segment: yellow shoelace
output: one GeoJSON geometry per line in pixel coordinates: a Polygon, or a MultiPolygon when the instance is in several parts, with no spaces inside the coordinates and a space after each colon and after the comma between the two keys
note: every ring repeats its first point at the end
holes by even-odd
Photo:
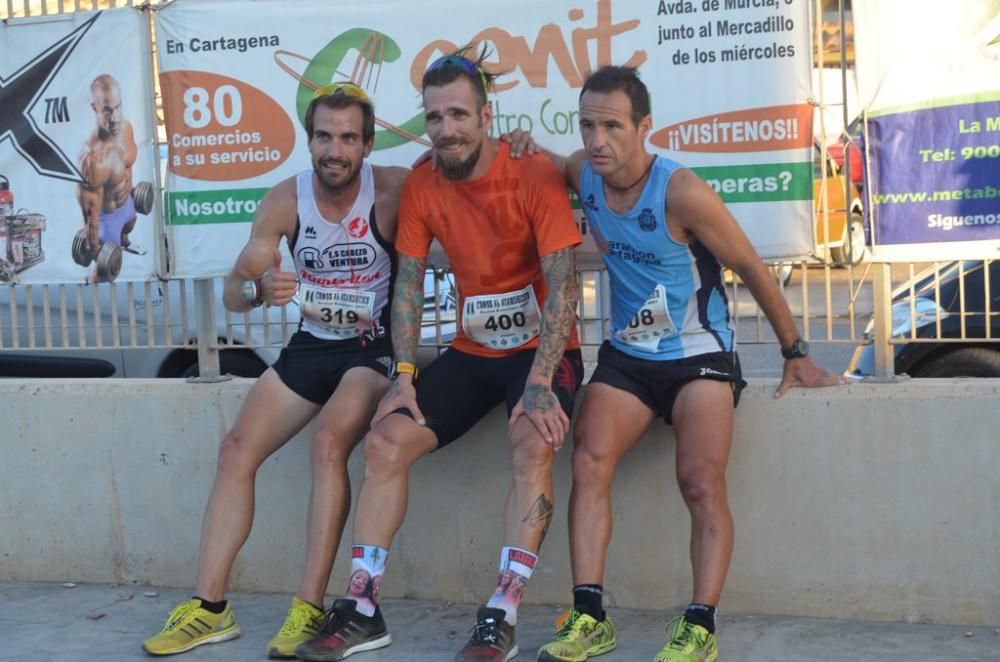
{"type": "Polygon", "coordinates": [[[304,606],[300,605],[289,609],[284,623],[281,629],[281,634],[287,636],[292,636],[298,634],[304,627],[312,619],[308,609],[304,606]]]}

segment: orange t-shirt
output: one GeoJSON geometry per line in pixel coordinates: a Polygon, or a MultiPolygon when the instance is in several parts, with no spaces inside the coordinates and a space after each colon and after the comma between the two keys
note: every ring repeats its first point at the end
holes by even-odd
{"type": "MultiPolygon", "coordinates": [[[[540,257],[582,242],[571,208],[562,174],[545,156],[511,159],[507,143],[501,143],[496,159],[485,175],[473,181],[450,181],[425,163],[410,173],[404,185],[399,206],[396,251],[411,257],[426,258],[433,238],[438,240],[449,260],[459,294],[458,331],[451,347],[473,355],[495,357],[538,346],[539,336],[513,349],[494,349],[468,337],[462,323],[466,297],[512,293],[532,285],[539,310],[544,310],[547,288],[541,269],[540,257]]],[[[573,349],[580,347],[575,327],[566,348],[573,349]]]]}

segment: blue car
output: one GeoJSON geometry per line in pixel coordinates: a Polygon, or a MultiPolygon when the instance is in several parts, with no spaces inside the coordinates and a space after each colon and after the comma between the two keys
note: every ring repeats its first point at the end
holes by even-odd
{"type": "MultiPolygon", "coordinates": [[[[1000,377],[1000,260],[952,262],[939,267],[940,290],[936,299],[934,267],[929,267],[893,291],[892,337],[905,341],[893,345],[895,354],[895,373],[923,378],[941,377],[1000,377]],[[963,297],[965,325],[964,341],[954,342],[925,340],[905,342],[906,338],[933,338],[962,339],[963,297]]],[[[864,341],[855,351],[847,371],[848,376],[860,378],[874,374],[874,350],[872,345],[874,320],[866,328],[864,341]]]]}

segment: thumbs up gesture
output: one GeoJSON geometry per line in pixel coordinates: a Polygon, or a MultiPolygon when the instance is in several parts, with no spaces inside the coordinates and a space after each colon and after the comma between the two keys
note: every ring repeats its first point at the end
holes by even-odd
{"type": "Polygon", "coordinates": [[[261,279],[261,297],[268,304],[274,306],[283,306],[292,300],[297,288],[297,280],[295,272],[281,271],[282,256],[278,248],[273,248],[273,264],[261,279]]]}

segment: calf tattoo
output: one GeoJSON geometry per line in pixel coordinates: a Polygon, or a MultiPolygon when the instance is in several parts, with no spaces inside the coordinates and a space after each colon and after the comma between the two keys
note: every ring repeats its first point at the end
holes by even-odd
{"type": "Polygon", "coordinates": [[[542,527],[542,531],[539,543],[539,548],[544,540],[552,520],[554,510],[552,502],[548,500],[544,494],[540,494],[522,521],[530,526],[535,526],[541,522],[542,527]]]}

